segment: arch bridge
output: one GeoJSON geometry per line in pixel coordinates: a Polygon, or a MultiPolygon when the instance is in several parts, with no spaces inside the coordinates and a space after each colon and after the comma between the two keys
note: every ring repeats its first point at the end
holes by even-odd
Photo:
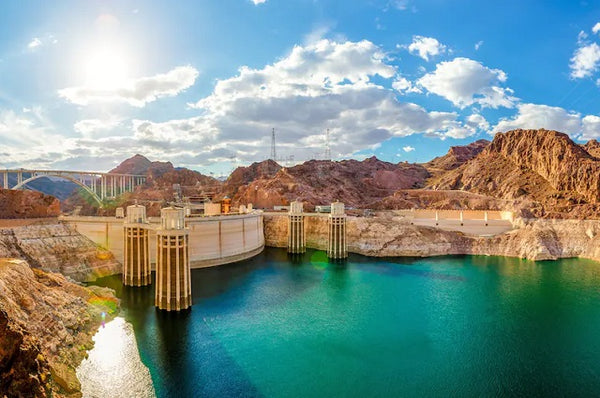
{"type": "Polygon", "coordinates": [[[114,198],[123,193],[127,192],[131,192],[139,185],[144,184],[147,176],[141,175],[107,173],[88,171],[54,170],[20,169],[6,169],[0,171],[2,188],[15,190],[23,188],[27,183],[43,177],[54,177],[68,180],[78,185],[91,195],[100,205],[104,199],[114,198]]]}

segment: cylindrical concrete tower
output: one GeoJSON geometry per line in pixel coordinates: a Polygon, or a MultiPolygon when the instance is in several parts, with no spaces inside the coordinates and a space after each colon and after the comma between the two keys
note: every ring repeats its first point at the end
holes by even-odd
{"type": "Polygon", "coordinates": [[[303,212],[303,203],[299,201],[294,201],[290,203],[290,208],[288,216],[288,253],[292,254],[305,253],[306,249],[305,240],[304,217],[303,212]]]}
{"type": "Polygon", "coordinates": [[[329,237],[327,254],[330,259],[342,259],[348,256],[347,250],[346,233],[346,217],[344,209],[344,204],[337,201],[331,204],[331,212],[329,216],[328,225],[329,237]]]}
{"type": "Polygon", "coordinates": [[[149,233],[146,215],[146,207],[138,204],[127,207],[127,215],[124,225],[124,252],[123,275],[123,284],[130,286],[145,286],[151,284],[151,275],[149,245],[149,233]]]}
{"type": "Polygon", "coordinates": [[[170,208],[162,208],[161,213],[161,228],[156,231],[157,239],[155,307],[169,311],[177,311],[189,308],[192,304],[191,299],[191,278],[188,239],[188,231],[184,225],[184,209],[170,208]]]}

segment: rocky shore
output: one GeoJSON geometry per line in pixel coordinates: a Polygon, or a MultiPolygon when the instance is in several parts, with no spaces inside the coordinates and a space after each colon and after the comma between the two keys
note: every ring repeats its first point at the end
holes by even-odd
{"type": "MultiPolygon", "coordinates": [[[[492,255],[516,257],[532,260],[549,260],[561,258],[578,257],[600,261],[600,220],[553,220],[541,219],[531,220],[519,219],[515,221],[515,229],[506,233],[490,237],[476,236],[424,226],[411,225],[410,221],[389,213],[373,217],[348,217],[347,228],[348,250],[354,253],[376,257],[399,256],[412,256],[421,257],[445,255],[492,255]]],[[[278,247],[287,247],[287,215],[265,215],[265,242],[267,246],[278,247]]],[[[306,222],[306,237],[307,247],[326,250],[327,238],[327,217],[307,217],[306,222]]]]}
{"type": "Polygon", "coordinates": [[[81,397],[80,384],[76,376],[75,369],[86,356],[88,351],[93,345],[92,338],[103,320],[103,312],[107,321],[116,314],[119,304],[112,290],[95,287],[87,288],[69,281],[62,275],[55,273],[48,273],[31,267],[25,261],[18,259],[0,259],[0,397],[81,397]]]}

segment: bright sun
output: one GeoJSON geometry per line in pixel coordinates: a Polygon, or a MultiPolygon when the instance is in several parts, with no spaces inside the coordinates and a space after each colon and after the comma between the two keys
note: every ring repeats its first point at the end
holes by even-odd
{"type": "Polygon", "coordinates": [[[125,55],[113,48],[104,47],[93,50],[86,58],[84,67],[86,86],[96,89],[103,89],[108,90],[123,87],[128,79],[128,63],[125,55]]]}

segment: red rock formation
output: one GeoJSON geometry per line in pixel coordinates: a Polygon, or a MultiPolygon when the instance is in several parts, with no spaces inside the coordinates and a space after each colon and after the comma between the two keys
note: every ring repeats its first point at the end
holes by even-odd
{"type": "Polygon", "coordinates": [[[0,218],[4,219],[21,218],[32,218],[57,217],[60,213],[60,202],[54,197],[35,191],[16,190],[0,189],[0,218]]]}
{"type": "Polygon", "coordinates": [[[220,191],[220,197],[228,196],[228,197],[233,198],[241,187],[251,183],[256,180],[272,178],[282,167],[273,160],[264,160],[266,161],[252,163],[250,166],[236,168],[224,183],[220,191]]]}
{"type": "Polygon", "coordinates": [[[484,150],[490,143],[490,141],[484,139],[480,139],[465,146],[452,146],[446,155],[434,158],[434,159],[423,165],[432,172],[434,169],[449,170],[455,169],[476,156],[484,150]]]}
{"type": "Polygon", "coordinates": [[[339,162],[320,160],[312,160],[296,166],[279,170],[272,178],[263,178],[241,187],[233,198],[234,204],[252,203],[257,207],[269,208],[275,205],[284,205],[298,198],[306,203],[307,209],[320,204],[328,204],[336,200],[340,200],[350,207],[364,207],[374,201],[389,195],[399,189],[420,188],[429,174],[425,168],[419,165],[402,163],[394,164],[382,161],[372,157],[363,161],[351,160],[344,160],[339,162]]]}
{"type": "Polygon", "coordinates": [[[581,146],[587,151],[585,152],[587,152],[594,157],[599,158],[600,158],[600,144],[597,140],[593,139],[581,146]]]}
{"type": "Polygon", "coordinates": [[[492,142],[478,155],[463,165],[433,178],[428,183],[429,187],[435,189],[459,189],[503,199],[518,200],[532,215],[557,218],[597,216],[600,205],[600,161],[595,158],[582,147],[574,143],[566,134],[542,129],[538,130],[516,130],[497,134],[492,142]]]}
{"type": "Polygon", "coordinates": [[[508,210],[514,207],[514,204],[510,201],[499,199],[493,197],[461,191],[413,189],[411,190],[398,190],[394,194],[372,204],[368,207],[375,210],[387,210],[408,209],[412,208],[419,209],[433,209],[456,210],[462,209],[479,210],[508,210]]]}

